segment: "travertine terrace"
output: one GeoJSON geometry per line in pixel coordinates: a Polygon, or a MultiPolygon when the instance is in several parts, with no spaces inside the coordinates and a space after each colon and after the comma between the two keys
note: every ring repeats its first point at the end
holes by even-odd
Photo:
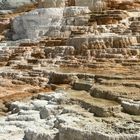
{"type": "Polygon", "coordinates": [[[0,140],[140,140],[140,0],[0,0],[0,140]]]}

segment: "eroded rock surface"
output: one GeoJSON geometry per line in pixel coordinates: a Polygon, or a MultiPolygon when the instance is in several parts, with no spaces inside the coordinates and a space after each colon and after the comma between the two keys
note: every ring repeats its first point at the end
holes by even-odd
{"type": "Polygon", "coordinates": [[[24,1],[8,1],[0,1],[1,10],[0,11],[0,41],[0,132],[0,140],[94,140],[140,140],[140,135],[140,71],[140,34],[139,1],[111,0],[44,0],[32,1],[28,0],[24,1]]]}
{"type": "Polygon", "coordinates": [[[18,8],[24,6],[29,5],[33,4],[32,5],[36,2],[38,1],[34,0],[13,0],[15,1],[7,0],[0,0],[0,9],[3,10],[9,10],[18,8]]]}
{"type": "MultiPolygon", "coordinates": [[[[103,118],[98,118],[93,116],[93,112],[89,113],[86,109],[82,108],[80,103],[73,101],[74,96],[68,91],[56,91],[56,92],[45,94],[41,93],[38,97],[39,98],[32,101],[21,103],[19,102],[11,104],[13,110],[18,109],[17,113],[12,114],[5,117],[1,118],[1,129],[4,125],[4,130],[0,132],[3,137],[3,139],[7,137],[7,134],[12,136],[11,139],[19,133],[20,133],[20,139],[24,138],[26,140],[30,140],[39,139],[43,140],[50,139],[52,140],[75,139],[79,140],[84,139],[90,140],[91,139],[112,139],[110,140],[119,139],[139,139],[139,124],[133,122],[130,115],[127,119],[122,117],[116,117],[115,120],[111,117],[103,118]],[[40,101],[40,104],[33,104],[38,101],[40,101]],[[63,101],[64,102],[60,102],[60,100],[63,101]]],[[[117,103],[110,102],[106,100],[103,101],[97,98],[96,104],[100,103],[102,104],[112,106],[116,104],[117,106],[117,103]]],[[[116,115],[122,112],[115,111],[116,115]]],[[[89,108],[93,105],[91,104],[93,103],[89,104],[89,108]]],[[[101,109],[96,108],[96,111],[101,109]]],[[[81,94],[78,91],[77,94],[81,94]]],[[[87,102],[84,99],[83,102],[87,102]]],[[[104,108],[106,106],[101,106],[104,108]]]]}

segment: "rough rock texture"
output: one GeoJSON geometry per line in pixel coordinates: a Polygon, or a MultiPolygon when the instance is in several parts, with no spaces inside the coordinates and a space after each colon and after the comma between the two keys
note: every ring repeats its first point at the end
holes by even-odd
{"type": "Polygon", "coordinates": [[[133,101],[122,101],[122,105],[125,111],[131,114],[138,115],[140,114],[140,106],[139,102],[133,101]]]}
{"type": "Polygon", "coordinates": [[[9,10],[18,8],[24,6],[31,4],[33,5],[33,4],[38,1],[34,0],[12,0],[14,1],[8,0],[0,0],[0,10],[9,10]]]}
{"type": "Polygon", "coordinates": [[[107,6],[107,1],[103,0],[75,0],[75,5],[78,6],[88,6],[90,10],[100,12],[104,10],[106,10],[107,6]]]}
{"type": "Polygon", "coordinates": [[[1,1],[0,4],[4,10],[0,10],[0,67],[0,140],[140,140],[140,82],[140,35],[139,0],[79,0],[50,0],[28,1],[8,1],[1,1]]]}
{"type": "MultiPolygon", "coordinates": [[[[34,11],[32,11],[22,16],[16,17],[13,22],[13,28],[12,28],[14,33],[13,38],[14,40],[18,39],[31,38],[29,39],[37,38],[44,35],[51,36],[60,36],[62,26],[73,25],[77,26],[79,25],[83,25],[87,23],[88,23],[88,18],[89,16],[84,17],[80,17],[80,15],[87,13],[89,13],[89,12],[88,8],[82,7],[75,7],[69,8],[56,8],[42,9],[38,9],[34,11]],[[79,15],[79,17],[76,17],[74,18],[70,16],[77,16],[79,15]],[[20,28],[15,28],[18,26],[20,26],[20,28]],[[22,31],[22,35],[21,33],[22,31]]],[[[66,37],[69,36],[69,32],[67,31],[68,32],[64,32],[66,37]]]]}
{"type": "Polygon", "coordinates": [[[66,6],[66,0],[45,0],[41,1],[43,0],[38,0],[39,4],[37,5],[41,8],[46,8],[57,7],[61,7],[61,8],[66,6]]]}
{"type": "MultiPolygon", "coordinates": [[[[133,122],[128,122],[132,119],[127,117],[127,120],[120,118],[122,119],[116,118],[113,122],[112,118],[105,118],[99,119],[93,116],[93,114],[84,109],[80,107],[80,104],[75,105],[71,98],[71,94],[63,92],[59,90],[59,92],[44,94],[43,93],[39,95],[40,104],[42,103],[45,105],[41,107],[38,103],[38,108],[32,103],[37,101],[36,99],[27,103],[21,103],[25,105],[30,109],[28,110],[22,107],[20,102],[16,104],[19,109],[17,113],[9,115],[9,116],[1,118],[0,127],[6,126],[4,130],[0,132],[4,139],[8,133],[12,136],[11,138],[19,133],[22,134],[19,138],[21,139],[24,137],[25,140],[38,140],[36,139],[45,140],[60,140],[69,139],[67,140],[74,139],[79,140],[104,139],[110,140],[118,139],[122,140],[127,139],[132,140],[136,140],[140,138],[139,133],[139,125],[136,123],[134,127],[133,122]],[[60,104],[59,100],[66,101],[60,104]],[[48,101],[46,105],[42,102],[48,101]],[[44,114],[48,114],[45,117],[44,114]],[[11,131],[9,130],[11,127],[11,131]],[[32,108],[29,107],[32,106],[32,108]],[[40,118],[39,116],[40,113],[40,118]]],[[[16,105],[13,109],[16,109],[16,105]]]]}

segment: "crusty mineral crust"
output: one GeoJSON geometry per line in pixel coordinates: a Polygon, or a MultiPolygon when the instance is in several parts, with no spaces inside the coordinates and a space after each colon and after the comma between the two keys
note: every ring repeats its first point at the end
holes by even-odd
{"type": "Polygon", "coordinates": [[[27,0],[23,2],[22,0],[16,1],[0,1],[0,17],[0,85],[0,140],[94,140],[140,140],[140,74],[140,34],[139,1],[129,0],[47,0],[33,1],[27,0]]]}

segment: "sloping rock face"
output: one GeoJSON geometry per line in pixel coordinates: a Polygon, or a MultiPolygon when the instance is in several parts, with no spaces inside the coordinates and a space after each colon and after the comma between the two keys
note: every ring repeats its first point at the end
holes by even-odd
{"type": "MultiPolygon", "coordinates": [[[[88,20],[89,16],[83,17],[82,15],[80,18],[80,15],[84,14],[89,13],[89,9],[84,7],[73,7],[71,8],[56,8],[42,9],[38,9],[30,12],[22,16],[16,17],[13,22],[13,31],[14,33],[13,38],[14,40],[18,39],[31,38],[29,39],[37,38],[46,34],[48,36],[60,36],[61,29],[63,26],[72,25],[76,26],[81,25],[88,23],[88,20]],[[21,28],[17,28],[18,25],[21,28]],[[73,17],[70,16],[75,16],[75,18],[73,17]],[[78,16],[79,14],[79,18],[78,16]]],[[[66,34],[65,31],[66,36],[69,36],[69,32],[67,30],[66,34]]]]}
{"type": "Polygon", "coordinates": [[[38,0],[39,4],[38,2],[38,6],[41,8],[45,8],[56,7],[61,7],[61,8],[66,6],[66,0],[45,0],[41,1],[43,0],[38,0]]]}
{"type": "Polygon", "coordinates": [[[17,17],[13,22],[13,29],[15,33],[15,36],[14,34],[13,39],[17,39],[30,38],[38,37],[41,32],[43,33],[41,34],[45,34],[49,28],[46,29],[46,31],[44,31],[47,26],[60,26],[62,22],[63,13],[63,9],[39,9],[41,10],[36,10],[29,13],[28,13],[22,17],[17,17]],[[18,26],[21,28],[17,29],[17,27],[18,26]],[[55,22],[51,21],[54,19],[55,22]],[[34,33],[37,32],[39,33],[34,33]],[[22,35],[21,33],[22,31],[22,35]],[[24,26],[21,26],[22,25],[24,26]],[[39,30],[40,29],[42,30],[39,30]]]}
{"type": "Polygon", "coordinates": [[[33,4],[38,1],[34,0],[13,0],[15,1],[7,0],[0,0],[0,10],[8,10],[15,9],[19,7],[25,6],[30,4],[34,5],[33,4]]]}

